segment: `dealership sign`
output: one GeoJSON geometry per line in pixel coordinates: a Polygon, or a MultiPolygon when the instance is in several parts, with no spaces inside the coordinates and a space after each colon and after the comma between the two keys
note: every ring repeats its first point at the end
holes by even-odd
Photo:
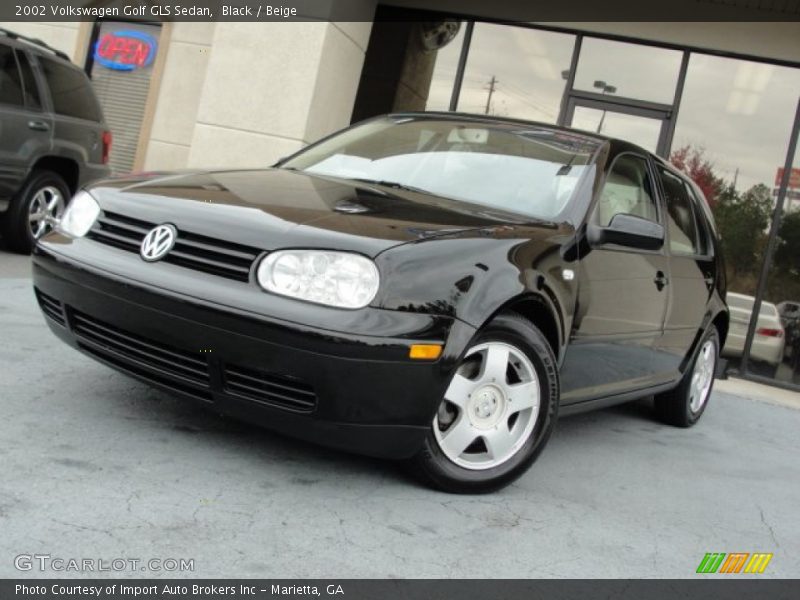
{"type": "MultiPolygon", "coordinates": [[[[788,188],[800,188],[800,168],[791,168],[788,188]]],[[[784,173],[784,168],[779,166],[776,173],[775,182],[775,186],[780,186],[784,173]]]]}
{"type": "Polygon", "coordinates": [[[94,55],[94,59],[101,65],[110,69],[125,71],[131,71],[149,66],[153,61],[157,48],[157,42],[153,36],[139,31],[127,30],[121,30],[111,33],[107,33],[96,43],[94,55]]]}

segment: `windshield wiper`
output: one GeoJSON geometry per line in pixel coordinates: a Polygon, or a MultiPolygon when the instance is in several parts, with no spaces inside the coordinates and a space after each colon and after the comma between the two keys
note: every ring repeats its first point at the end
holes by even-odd
{"type": "Polygon", "coordinates": [[[423,189],[410,186],[397,182],[385,180],[376,180],[365,178],[346,178],[351,180],[369,184],[378,185],[395,189],[432,195],[432,192],[423,189]]]}

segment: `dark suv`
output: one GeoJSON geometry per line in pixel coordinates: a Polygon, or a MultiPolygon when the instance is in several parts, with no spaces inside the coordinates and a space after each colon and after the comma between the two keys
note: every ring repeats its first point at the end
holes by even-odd
{"type": "Polygon", "coordinates": [[[70,197],[86,182],[109,174],[108,159],[112,136],[106,127],[100,106],[87,75],[70,61],[67,56],[39,41],[0,29],[0,218],[3,236],[11,249],[25,253],[30,252],[35,240],[48,231],[63,212],[70,197]]]}

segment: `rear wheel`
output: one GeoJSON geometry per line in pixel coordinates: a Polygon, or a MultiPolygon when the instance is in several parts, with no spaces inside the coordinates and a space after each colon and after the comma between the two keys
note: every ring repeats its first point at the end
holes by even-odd
{"type": "Polygon", "coordinates": [[[463,493],[492,491],[512,482],[528,469],[545,446],[555,424],[558,404],[558,380],[555,358],[545,338],[533,324],[516,314],[502,314],[497,317],[476,336],[453,377],[434,418],[422,450],[414,460],[418,469],[433,486],[446,491],[463,493]]]}
{"type": "Polygon", "coordinates": [[[700,342],[691,367],[687,369],[679,385],[674,390],[655,396],[655,407],[658,417],[666,423],[680,427],[689,427],[695,424],[702,415],[708,403],[713,385],[718,360],[720,343],[717,329],[712,326],[706,333],[700,342]]]}
{"type": "Polygon", "coordinates": [[[4,222],[4,236],[10,249],[22,253],[30,253],[36,240],[50,231],[63,214],[70,196],[69,188],[59,175],[51,171],[39,170],[33,172],[13,200],[4,222]]]}

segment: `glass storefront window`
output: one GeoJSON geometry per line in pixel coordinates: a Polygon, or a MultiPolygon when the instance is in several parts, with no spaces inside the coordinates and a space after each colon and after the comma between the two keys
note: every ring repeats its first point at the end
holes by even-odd
{"type": "MultiPolygon", "coordinates": [[[[692,156],[700,156],[705,189],[712,206],[726,259],[731,324],[723,355],[727,357],[731,368],[741,370],[748,324],[753,317],[753,306],[768,240],[778,187],[777,171],[783,166],[800,90],[800,70],[757,62],[692,53],[690,60],[672,148],[692,156]]],[[[800,278],[795,251],[800,252],[800,216],[790,197],[800,193],[790,189],[779,228],[779,238],[769,271],[761,309],[755,318],[756,332],[751,346],[747,370],[752,374],[774,378],[780,381],[800,383],[796,374],[800,356],[793,349],[800,341],[790,309],[800,298],[800,278]]]]}
{"type": "Polygon", "coordinates": [[[476,23],[474,29],[457,110],[465,112],[506,116],[550,123],[557,121],[566,81],[562,73],[569,70],[576,36],[528,28],[484,23],[476,23]]]}
{"type": "Polygon", "coordinates": [[[788,138],[800,89],[800,69],[694,53],[690,58],[674,136],[673,149],[685,147],[702,148],[714,167],[715,174],[731,184],[735,181],[737,191],[744,192],[761,182],[773,189],[776,169],[784,163],[788,138]]]}
{"type": "Polygon", "coordinates": [[[583,37],[574,86],[576,90],[612,94],[622,97],[668,104],[673,103],[682,57],[682,51],[630,43],[587,37],[583,37]]]}
{"type": "Polygon", "coordinates": [[[436,57],[425,110],[432,111],[448,111],[455,80],[459,58],[464,42],[466,23],[462,22],[457,36],[446,45],[436,51],[436,57]]]}
{"type": "MultiPolygon", "coordinates": [[[[792,172],[798,175],[791,181],[783,207],[783,213],[778,230],[778,236],[767,279],[764,301],[775,307],[777,319],[773,318],[773,324],[758,322],[748,367],[754,373],[770,376],[783,383],[800,384],[800,208],[797,203],[800,198],[800,152],[795,152],[792,172]],[[772,355],[766,353],[767,361],[763,360],[763,356],[769,348],[773,349],[772,355]]],[[[776,190],[779,185],[776,178],[776,190]]]]}

